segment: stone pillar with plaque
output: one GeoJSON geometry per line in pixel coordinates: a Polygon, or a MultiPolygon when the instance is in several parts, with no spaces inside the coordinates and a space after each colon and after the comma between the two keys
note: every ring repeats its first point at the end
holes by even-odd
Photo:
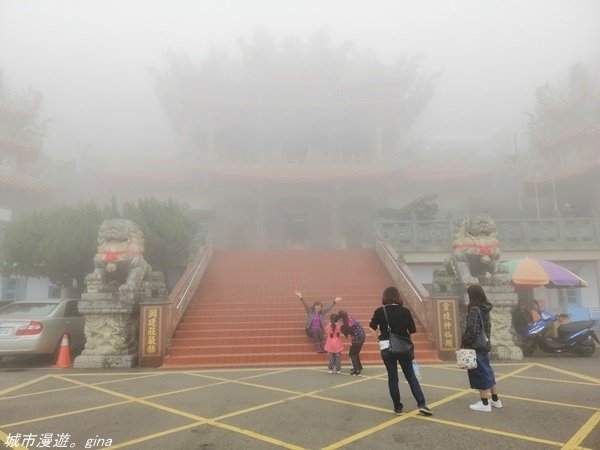
{"type": "Polygon", "coordinates": [[[154,272],[143,256],[144,246],[143,234],[139,226],[130,220],[122,219],[111,219],[103,222],[98,233],[98,250],[94,260],[94,271],[86,277],[86,291],[82,296],[79,306],[79,311],[85,318],[85,328],[86,344],[81,354],[74,361],[74,368],[127,368],[136,367],[138,363],[139,303],[147,299],[165,297],[167,293],[162,273],[154,272]]]}

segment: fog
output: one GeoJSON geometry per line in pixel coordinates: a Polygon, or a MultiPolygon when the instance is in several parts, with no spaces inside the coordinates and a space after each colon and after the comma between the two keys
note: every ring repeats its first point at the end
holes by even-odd
{"type": "Polygon", "coordinates": [[[522,112],[534,109],[534,87],[547,82],[555,84],[566,78],[569,65],[578,62],[588,64],[600,55],[600,2],[593,0],[565,1],[547,0],[525,1],[331,1],[313,0],[291,1],[48,1],[0,0],[0,65],[9,88],[14,92],[30,86],[45,94],[41,119],[51,119],[44,152],[58,158],[77,157],[80,151],[118,154],[124,152],[171,152],[177,150],[176,137],[155,94],[155,81],[148,68],[165,69],[164,51],[186,52],[196,64],[206,58],[211,46],[234,56],[239,55],[239,40],[250,41],[257,30],[267,31],[276,41],[290,37],[306,40],[316,32],[326,32],[334,46],[350,41],[358,49],[373,52],[382,63],[391,64],[402,55],[421,56],[423,73],[441,72],[433,99],[411,130],[412,140],[490,136],[502,129],[523,130],[528,119],[522,112]]]}

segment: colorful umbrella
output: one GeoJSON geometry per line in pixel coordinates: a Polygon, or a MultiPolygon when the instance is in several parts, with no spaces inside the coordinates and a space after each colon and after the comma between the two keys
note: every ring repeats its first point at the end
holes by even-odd
{"type": "Polygon", "coordinates": [[[544,285],[548,287],[587,287],[587,282],[562,266],[546,260],[526,258],[511,260],[503,263],[508,269],[511,281],[518,286],[538,287],[544,285]]]}

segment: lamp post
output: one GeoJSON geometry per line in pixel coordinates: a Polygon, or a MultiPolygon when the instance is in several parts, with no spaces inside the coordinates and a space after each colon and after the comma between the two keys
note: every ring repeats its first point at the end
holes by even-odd
{"type": "Polygon", "coordinates": [[[517,140],[517,133],[513,133],[514,148],[515,166],[516,170],[517,180],[517,186],[518,206],[519,216],[523,219],[523,210],[521,178],[519,159],[518,153],[517,140]]]}

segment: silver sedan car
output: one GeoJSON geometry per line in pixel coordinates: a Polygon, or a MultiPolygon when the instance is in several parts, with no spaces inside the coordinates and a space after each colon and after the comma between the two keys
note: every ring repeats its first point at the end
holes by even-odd
{"type": "Polygon", "coordinates": [[[0,357],[11,355],[47,355],[54,358],[58,353],[64,332],[69,336],[69,345],[71,350],[83,348],[85,342],[84,329],[84,317],[78,312],[78,299],[45,299],[41,300],[19,300],[0,308],[0,357]]]}

